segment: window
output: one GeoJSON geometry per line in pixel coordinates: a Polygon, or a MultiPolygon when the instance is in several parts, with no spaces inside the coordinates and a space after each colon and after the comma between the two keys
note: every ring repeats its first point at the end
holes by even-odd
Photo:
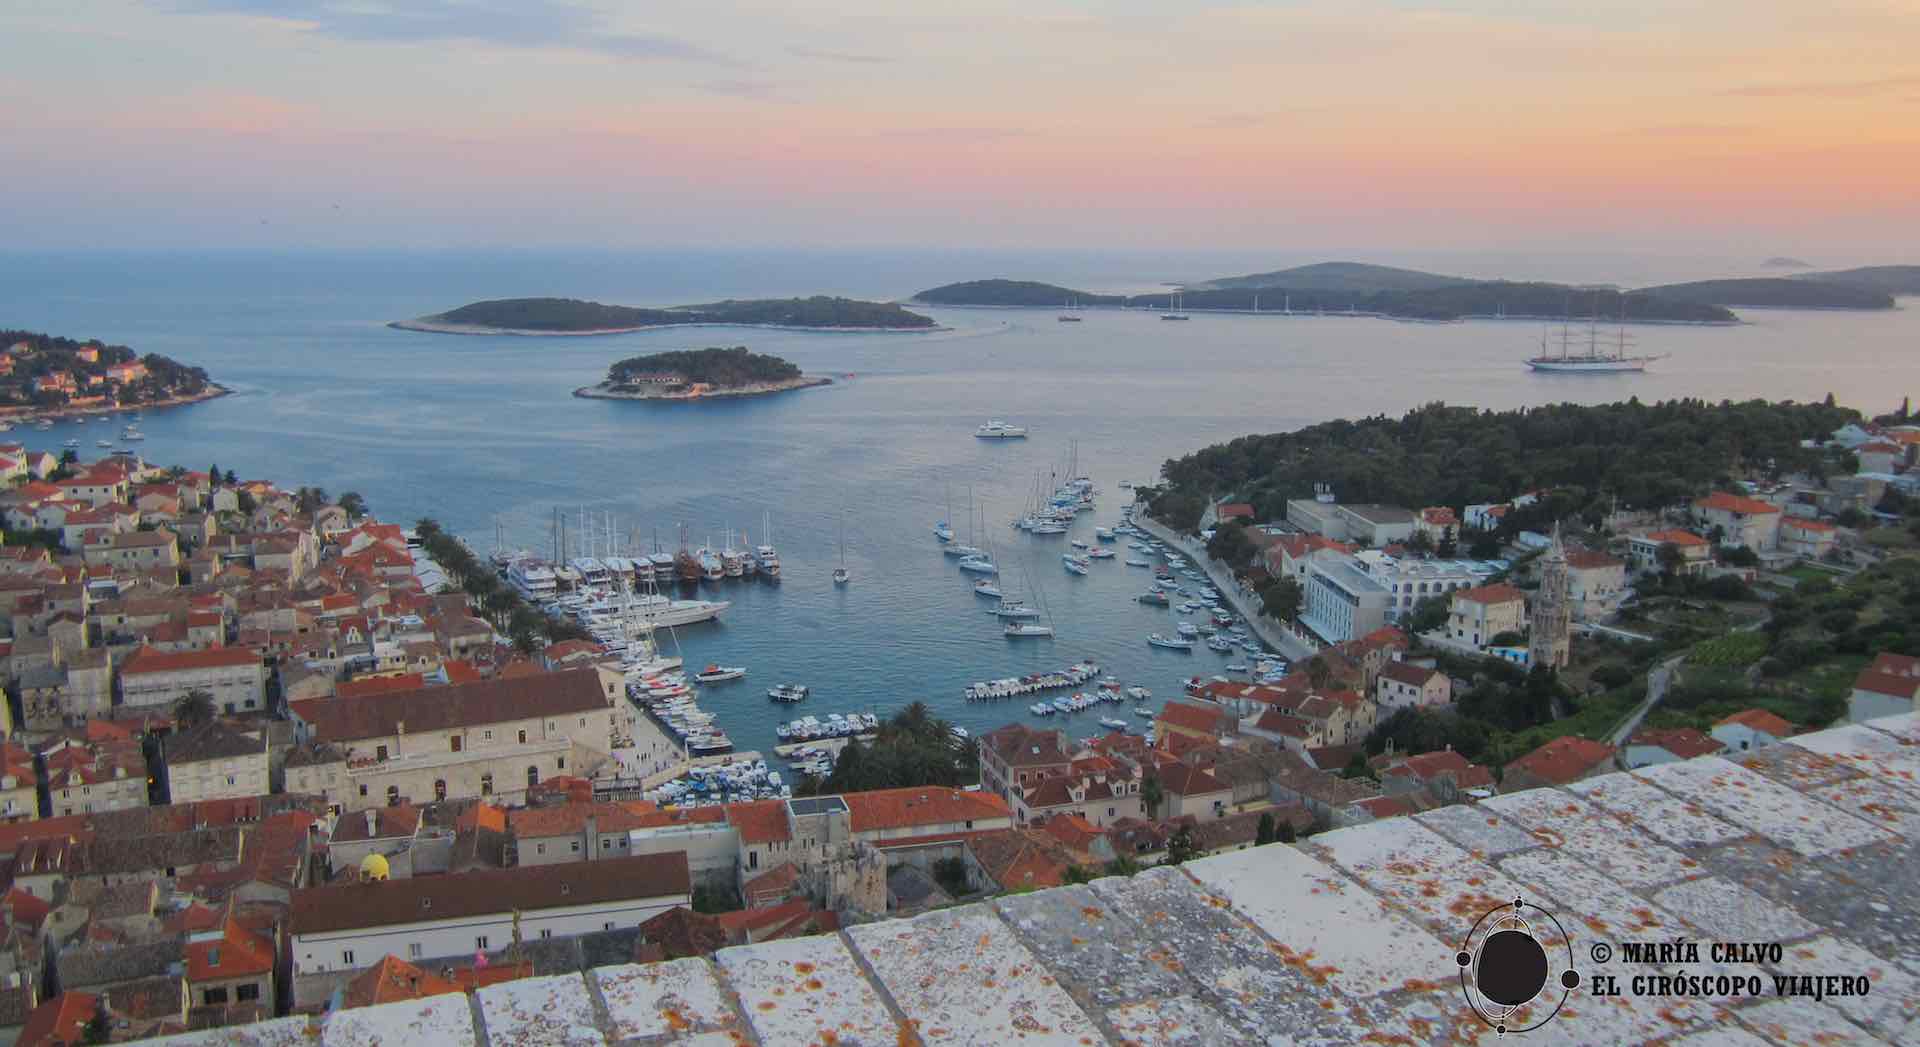
{"type": "Polygon", "coordinates": [[[388,748],[384,745],[378,745],[376,748],[376,760],[382,762],[388,760],[388,748]]]}
{"type": "Polygon", "coordinates": [[[559,770],[565,770],[565,755],[556,756],[556,768],[559,770]]]}
{"type": "Polygon", "coordinates": [[[539,781],[539,772],[537,766],[531,765],[527,769],[527,786],[531,788],[537,785],[539,781]]]}
{"type": "Polygon", "coordinates": [[[484,731],[483,739],[487,741],[492,741],[493,739],[494,733],[490,728],[484,731]]]}
{"type": "Polygon", "coordinates": [[[228,995],[226,987],[210,988],[203,991],[203,1005],[223,1005],[227,1003],[228,995]]]}
{"type": "Polygon", "coordinates": [[[363,783],[358,786],[358,796],[365,797],[369,795],[369,788],[367,784],[363,783]]]}
{"type": "Polygon", "coordinates": [[[551,939],[553,932],[551,928],[542,928],[540,931],[540,937],[543,939],[551,939]]]}
{"type": "MultiPolygon", "coordinates": [[[[490,772],[482,775],[480,788],[482,796],[489,796],[493,794],[493,777],[490,772]]],[[[362,786],[364,796],[364,785],[363,788],[362,786]]]]}
{"type": "Polygon", "coordinates": [[[207,954],[207,962],[209,967],[218,967],[220,962],[220,953],[218,944],[209,947],[207,954]]]}
{"type": "Polygon", "coordinates": [[[455,735],[449,738],[450,751],[456,753],[463,751],[463,736],[455,735]]]}
{"type": "Polygon", "coordinates": [[[341,961],[343,965],[350,966],[354,966],[354,954],[352,950],[343,950],[341,954],[341,961]]]}
{"type": "Polygon", "coordinates": [[[581,728],[586,726],[586,717],[580,717],[578,723],[581,728]]]}
{"type": "Polygon", "coordinates": [[[419,942],[409,943],[408,950],[409,959],[418,959],[422,957],[423,953],[423,947],[419,942]]]}
{"type": "Polygon", "coordinates": [[[226,778],[226,784],[233,787],[236,783],[236,776],[231,774],[225,776],[226,778]]]}
{"type": "Polygon", "coordinates": [[[434,783],[434,795],[436,802],[445,800],[447,796],[447,782],[443,779],[436,779],[434,783]]]}
{"type": "Polygon", "coordinates": [[[387,789],[387,805],[391,807],[400,805],[400,795],[397,785],[390,785],[387,789]]]}
{"type": "Polygon", "coordinates": [[[487,936],[482,935],[476,937],[475,941],[477,950],[485,950],[489,948],[489,941],[487,936]]]}
{"type": "Polygon", "coordinates": [[[571,841],[570,848],[573,853],[579,853],[581,849],[580,841],[571,841]]]}
{"type": "Polygon", "coordinates": [[[749,852],[748,869],[758,869],[758,852],[755,850],[749,852]]]}
{"type": "Polygon", "coordinates": [[[611,837],[603,837],[601,840],[603,850],[607,850],[611,849],[613,841],[611,837]]]}
{"type": "Polygon", "coordinates": [[[518,731],[518,740],[520,744],[525,744],[527,741],[527,732],[523,729],[518,731]]]}
{"type": "Polygon", "coordinates": [[[603,929],[607,931],[611,931],[615,929],[615,923],[612,921],[608,921],[603,924],[603,929]]]}
{"type": "Polygon", "coordinates": [[[256,982],[237,986],[235,995],[237,1001],[242,1002],[254,1001],[259,999],[259,986],[256,982]]]}
{"type": "Polygon", "coordinates": [[[536,853],[540,855],[545,855],[545,843],[536,843],[536,853]]]}

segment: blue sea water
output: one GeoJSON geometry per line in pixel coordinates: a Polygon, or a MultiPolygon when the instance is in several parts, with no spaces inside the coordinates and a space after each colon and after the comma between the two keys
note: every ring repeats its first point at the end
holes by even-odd
{"type": "MultiPolygon", "coordinates": [[[[1092,660],[1163,697],[1188,675],[1217,671],[1227,656],[1148,649],[1147,632],[1172,628],[1169,613],[1134,603],[1148,572],[1102,560],[1082,579],[1062,571],[1063,538],[1033,538],[1008,527],[1042,475],[1064,471],[1072,454],[1102,490],[1100,511],[1080,517],[1076,538],[1119,518],[1121,481],[1151,481],[1164,460],[1236,436],[1444,401],[1489,407],[1676,397],[1837,399],[1875,412],[1920,386],[1920,313],[1759,312],[1733,328],[1640,327],[1642,349],[1672,355],[1645,376],[1532,375],[1519,363],[1539,343],[1539,325],[1495,322],[1431,325],[1338,317],[1208,316],[1170,325],[1145,312],[1088,312],[1081,324],[1058,324],[1052,311],[928,309],[948,329],[910,335],[702,329],[584,338],[450,337],[391,330],[383,324],[488,297],[558,294],[639,305],[817,292],[893,299],[939,283],[1008,272],[1108,291],[1276,266],[1295,259],[931,253],[342,254],[0,255],[0,325],[99,338],[201,365],[236,395],[187,408],[147,412],[143,452],[152,460],[362,493],[380,517],[405,522],[430,514],[486,552],[499,525],[509,545],[550,549],[552,512],[613,514],[619,532],[673,549],[683,526],[693,546],[743,528],[758,542],[767,517],[786,568],[781,585],[738,582],[707,588],[735,604],[720,623],[676,630],[687,664],[746,664],[747,680],[703,688],[702,700],[742,748],[769,748],[777,719],[851,709],[885,713],[915,698],[974,731],[1026,716],[1025,703],[965,704],[965,683],[1092,660]],[[834,386],[753,400],[664,405],[582,400],[569,395],[626,355],[715,344],[743,344],[836,377],[834,386]],[[1043,596],[1058,637],[1010,642],[930,534],[951,499],[953,525],[967,538],[968,499],[982,508],[1006,588],[1043,596]],[[1030,440],[987,443],[970,434],[988,416],[1031,427],[1030,440]],[[763,692],[778,680],[811,684],[815,696],[799,707],[769,704],[763,692]],[[830,584],[842,517],[851,586],[830,584]]],[[[1537,272],[1559,279],[1639,283],[1720,273],[1699,261],[1542,259],[1537,272]]],[[[8,434],[46,448],[116,435],[105,423],[8,434]]],[[[1457,273],[1527,275],[1526,259],[1425,261],[1457,273]]],[[[1074,715],[1069,730],[1091,734],[1109,707],[1074,715]]]]}

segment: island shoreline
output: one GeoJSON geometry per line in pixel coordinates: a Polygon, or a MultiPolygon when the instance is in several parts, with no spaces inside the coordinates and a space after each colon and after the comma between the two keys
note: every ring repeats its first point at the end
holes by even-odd
{"type": "MultiPolygon", "coordinates": [[[[1317,318],[1370,319],[1429,324],[1451,324],[1484,321],[1548,322],[1557,324],[1570,321],[1566,317],[1526,314],[1464,314],[1456,317],[1430,318],[1363,310],[1293,311],[1184,307],[1179,312],[1190,315],[1249,316],[1310,319],[1317,318]]],[[[909,304],[935,308],[1022,311],[1033,312],[1062,311],[1060,306],[1012,304],[928,302],[909,298],[909,304]]],[[[1748,324],[1746,320],[1662,320],[1630,317],[1624,322],[1630,326],[1727,327],[1748,324]]],[[[1100,304],[1076,305],[1066,312],[1160,313],[1168,310],[1100,304]]],[[[1844,309],[1837,307],[1819,307],[1832,311],[1885,311],[1866,309],[1844,309]]],[[[1621,320],[1602,318],[1607,327],[1619,326],[1621,320]]],[[[1586,324],[1589,318],[1580,317],[1570,320],[1575,325],[1586,324]]],[[[1758,307],[1745,306],[1737,308],[1807,308],[1803,307],[1758,307]]]]}
{"type": "Polygon", "coordinates": [[[184,406],[207,401],[232,394],[232,390],[217,383],[209,382],[206,388],[199,393],[183,397],[174,397],[137,404],[48,408],[0,408],[0,420],[15,424],[57,419],[78,415],[104,415],[184,406]]]}
{"type": "Polygon", "coordinates": [[[834,384],[833,379],[825,376],[804,375],[799,378],[776,382],[756,383],[730,388],[704,390],[696,395],[683,390],[678,392],[657,392],[649,389],[615,390],[603,382],[592,386],[575,388],[572,395],[578,398],[654,402],[695,402],[714,399],[762,396],[802,389],[821,387],[834,384]]]}
{"type": "Polygon", "coordinates": [[[395,329],[421,333],[460,335],[498,335],[524,337],[592,337],[662,330],[707,327],[731,327],[809,333],[858,334],[914,334],[952,330],[942,325],[907,327],[837,326],[790,325],[757,323],[712,321],[692,321],[685,323],[644,325],[571,331],[492,327],[479,325],[444,323],[428,318],[392,321],[385,326],[395,329]]]}

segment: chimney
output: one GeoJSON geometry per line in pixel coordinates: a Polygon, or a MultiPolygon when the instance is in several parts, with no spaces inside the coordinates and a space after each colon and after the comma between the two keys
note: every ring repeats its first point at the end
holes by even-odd
{"type": "Polygon", "coordinates": [[[364,813],[367,835],[370,839],[377,836],[377,827],[378,813],[376,809],[369,808],[362,813],[364,813]]]}

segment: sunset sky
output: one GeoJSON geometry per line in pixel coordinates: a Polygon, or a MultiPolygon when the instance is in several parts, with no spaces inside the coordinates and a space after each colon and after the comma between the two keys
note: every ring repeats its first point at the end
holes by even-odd
{"type": "Polygon", "coordinates": [[[803,5],[727,0],[578,3],[555,0],[13,0],[0,7],[0,223],[6,246],[931,245],[1000,247],[1528,249],[1582,244],[1645,250],[1818,254],[1832,261],[1911,261],[1920,203],[1920,4],[1911,0],[1610,0],[1303,0],[1298,3],[848,0],[803,5]]]}

